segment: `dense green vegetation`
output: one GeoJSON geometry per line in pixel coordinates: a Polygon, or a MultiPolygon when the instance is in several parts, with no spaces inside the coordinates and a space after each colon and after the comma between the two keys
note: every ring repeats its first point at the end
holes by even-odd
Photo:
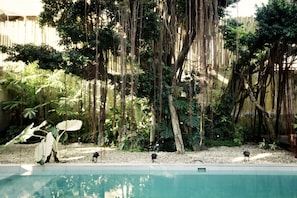
{"type": "Polygon", "coordinates": [[[85,142],[93,142],[100,145],[117,145],[120,149],[141,150],[148,149],[150,144],[161,143],[163,150],[183,152],[196,146],[224,144],[231,145],[240,145],[248,141],[260,141],[262,136],[268,136],[271,141],[276,141],[284,130],[288,134],[293,133],[294,114],[288,106],[294,103],[288,89],[293,86],[289,82],[290,73],[288,60],[296,56],[296,3],[283,0],[270,0],[267,5],[258,9],[256,18],[257,24],[255,32],[247,32],[244,25],[233,19],[229,20],[218,30],[218,22],[222,17],[222,10],[235,1],[211,1],[207,3],[200,1],[167,1],[163,3],[156,1],[84,1],[61,1],[43,0],[44,10],[40,16],[40,24],[56,27],[61,39],[60,44],[64,46],[64,51],[58,51],[47,45],[37,46],[32,44],[16,45],[9,47],[1,46],[1,51],[7,53],[10,61],[24,61],[26,65],[23,72],[8,72],[2,76],[1,85],[8,90],[10,100],[2,102],[2,109],[12,115],[10,127],[2,133],[2,144],[33,122],[37,124],[45,120],[54,125],[62,120],[71,119],[79,119],[83,121],[82,130],[68,137],[68,141],[76,141],[79,136],[85,142]],[[235,58],[232,64],[218,69],[216,60],[209,61],[218,49],[206,47],[205,42],[215,42],[218,33],[222,33],[225,40],[225,48],[232,52],[235,58]],[[208,73],[210,69],[217,72],[232,67],[228,85],[222,85],[208,73]],[[247,99],[251,101],[253,118],[250,126],[241,124],[240,117],[247,99]],[[198,66],[194,66],[187,70],[185,66],[190,59],[199,60],[198,66]],[[115,60],[113,64],[120,69],[120,73],[111,70],[111,60],[115,60]],[[271,104],[266,104],[268,92],[273,95],[271,104]],[[192,54],[193,46],[199,46],[200,50],[196,55],[192,54]],[[279,69],[275,73],[275,64],[279,69]],[[282,112],[287,117],[281,118],[282,112]],[[288,63],[283,67],[284,62],[288,63]]]}

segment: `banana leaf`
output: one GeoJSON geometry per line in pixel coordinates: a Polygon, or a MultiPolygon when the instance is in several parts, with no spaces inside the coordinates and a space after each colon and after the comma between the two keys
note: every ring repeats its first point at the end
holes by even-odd
{"type": "Polygon", "coordinates": [[[4,145],[4,146],[8,146],[14,143],[22,143],[27,141],[30,137],[34,136],[39,137],[43,137],[41,136],[35,135],[34,132],[41,129],[43,127],[48,123],[45,121],[44,120],[41,124],[35,127],[33,127],[34,125],[34,123],[33,123],[28,126],[18,135],[4,145]]]}
{"type": "Polygon", "coordinates": [[[80,120],[65,120],[67,121],[63,121],[57,124],[56,127],[58,129],[62,131],[76,131],[81,129],[82,125],[82,121],[80,120]]]}

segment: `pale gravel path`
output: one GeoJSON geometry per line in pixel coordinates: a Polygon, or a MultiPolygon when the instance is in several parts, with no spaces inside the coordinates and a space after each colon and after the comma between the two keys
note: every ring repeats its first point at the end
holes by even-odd
{"type": "MultiPolygon", "coordinates": [[[[195,152],[187,152],[184,154],[178,154],[174,152],[159,152],[155,163],[166,164],[191,164],[195,163],[220,164],[267,164],[284,165],[286,164],[297,165],[297,160],[292,153],[284,150],[277,150],[275,151],[259,149],[257,145],[246,145],[239,147],[220,147],[210,148],[206,150],[195,152]],[[250,160],[245,162],[242,154],[245,149],[249,150],[251,154],[250,160]]],[[[92,154],[96,151],[100,153],[97,164],[146,164],[151,163],[151,152],[127,152],[119,151],[115,148],[107,148],[97,147],[91,144],[78,144],[65,145],[60,145],[59,150],[60,148],[59,158],[64,163],[91,163],[92,154]]],[[[0,147],[0,164],[35,164],[34,155],[34,150],[37,144],[24,145],[26,144],[16,144],[6,148],[0,147]]],[[[52,158],[50,163],[54,163],[52,158]]]]}

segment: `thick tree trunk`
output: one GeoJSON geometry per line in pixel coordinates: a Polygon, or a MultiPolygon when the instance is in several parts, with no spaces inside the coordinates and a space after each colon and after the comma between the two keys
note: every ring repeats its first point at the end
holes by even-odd
{"type": "Polygon", "coordinates": [[[150,138],[150,142],[151,146],[155,141],[156,131],[156,113],[154,108],[152,108],[152,118],[151,129],[150,138]]]}
{"type": "MultiPolygon", "coordinates": [[[[116,127],[117,122],[116,121],[116,117],[117,113],[116,109],[117,105],[117,91],[115,87],[112,89],[114,89],[113,92],[113,109],[112,124],[112,129],[113,131],[116,127]]],[[[116,78],[115,76],[114,78],[116,78]]],[[[116,83],[116,80],[115,81],[116,83]]]]}
{"type": "Polygon", "coordinates": [[[249,83],[245,83],[245,87],[249,95],[251,101],[255,106],[258,110],[262,112],[264,117],[264,121],[266,126],[266,128],[269,132],[270,135],[271,133],[272,138],[275,138],[275,132],[273,124],[273,121],[271,117],[267,111],[266,111],[264,107],[263,107],[258,103],[256,98],[254,97],[253,92],[251,88],[248,84],[249,83]]]}
{"type": "Polygon", "coordinates": [[[98,30],[96,33],[96,56],[95,73],[93,89],[93,123],[92,132],[93,136],[92,137],[92,141],[95,143],[97,143],[98,139],[97,120],[98,122],[97,117],[97,85],[99,69],[99,61],[98,54],[99,56],[98,47],[98,30]]]}
{"type": "Polygon", "coordinates": [[[120,131],[118,139],[120,143],[121,141],[124,136],[126,132],[126,72],[126,36],[125,34],[127,26],[127,16],[125,12],[122,12],[122,16],[120,20],[121,24],[122,24],[123,30],[120,41],[121,55],[121,105],[120,125],[120,131]]]}
{"type": "Polygon", "coordinates": [[[131,65],[131,87],[130,94],[131,100],[130,119],[130,126],[131,130],[135,130],[136,126],[134,112],[134,94],[135,84],[134,86],[135,81],[134,76],[134,66],[135,62],[136,42],[137,19],[138,15],[137,16],[139,6],[137,1],[134,1],[132,7],[133,8],[130,8],[132,14],[130,24],[131,50],[130,67],[131,65]]]}
{"type": "Polygon", "coordinates": [[[287,79],[287,85],[286,92],[287,100],[286,98],[287,104],[287,108],[288,112],[286,114],[285,120],[287,121],[286,128],[287,134],[291,134],[290,135],[294,133],[294,128],[295,114],[294,116],[295,109],[294,105],[295,99],[295,94],[294,77],[290,75],[289,75],[287,79]]]}
{"type": "Polygon", "coordinates": [[[176,147],[177,153],[182,154],[184,154],[185,153],[183,141],[181,132],[179,124],[179,121],[175,107],[173,103],[173,98],[171,94],[168,95],[169,106],[171,117],[172,125],[174,136],[176,147]]]}
{"type": "Polygon", "coordinates": [[[199,84],[200,88],[200,96],[199,101],[201,110],[200,115],[200,141],[199,146],[202,146],[203,142],[204,134],[204,112],[205,108],[206,90],[206,86],[205,80],[207,72],[206,69],[206,58],[205,39],[205,23],[204,0],[200,0],[199,3],[199,12],[200,10],[199,17],[199,27],[200,47],[200,63],[199,72],[201,76],[200,75],[200,80],[199,84]]]}
{"type": "MultiPolygon", "coordinates": [[[[151,145],[155,143],[156,131],[157,118],[156,120],[157,113],[156,109],[157,99],[157,79],[156,64],[154,58],[152,62],[153,76],[154,82],[153,87],[154,85],[153,93],[153,97],[152,114],[152,126],[150,136],[150,143],[151,145]]],[[[154,52],[155,50],[155,42],[152,42],[152,48],[154,52]]],[[[161,88],[162,82],[161,85],[158,87],[161,88]]],[[[161,112],[161,107],[159,111],[161,112]]],[[[161,68],[160,66],[159,68],[161,68]]],[[[160,103],[161,105],[161,102],[160,103]]]]}
{"type": "Polygon", "coordinates": [[[99,130],[98,137],[98,142],[97,142],[99,146],[103,146],[105,143],[104,139],[105,135],[105,130],[106,112],[106,108],[107,90],[107,79],[104,80],[106,81],[101,81],[100,88],[100,110],[99,123],[98,132],[99,130]]]}

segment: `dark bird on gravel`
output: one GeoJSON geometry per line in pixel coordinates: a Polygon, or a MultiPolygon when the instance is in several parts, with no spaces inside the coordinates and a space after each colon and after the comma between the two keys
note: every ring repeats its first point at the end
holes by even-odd
{"type": "Polygon", "coordinates": [[[99,156],[99,153],[98,152],[94,152],[93,155],[92,160],[95,164],[96,163],[99,156]]]}
{"type": "Polygon", "coordinates": [[[250,152],[247,150],[246,149],[243,153],[245,160],[246,161],[248,161],[250,156],[250,152]]]}
{"type": "Polygon", "coordinates": [[[156,153],[152,153],[151,156],[152,162],[154,162],[157,158],[157,154],[156,153]]]}

